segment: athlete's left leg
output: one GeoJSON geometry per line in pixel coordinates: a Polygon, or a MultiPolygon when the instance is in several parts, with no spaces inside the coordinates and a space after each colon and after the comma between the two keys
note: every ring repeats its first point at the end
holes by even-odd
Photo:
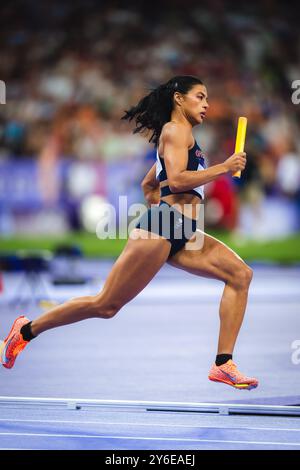
{"type": "Polygon", "coordinates": [[[218,347],[218,354],[232,354],[234,347],[243,319],[247,303],[249,286],[251,282],[253,274],[252,270],[236,253],[223,243],[210,235],[203,233],[203,239],[202,248],[195,250],[187,250],[185,247],[168,259],[167,263],[173,266],[203,277],[216,279],[225,282],[224,292],[221,299],[219,312],[220,318],[220,329],[218,347]]]}

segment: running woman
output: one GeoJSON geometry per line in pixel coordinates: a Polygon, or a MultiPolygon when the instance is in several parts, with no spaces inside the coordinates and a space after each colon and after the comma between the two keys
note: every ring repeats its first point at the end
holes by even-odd
{"type": "Polygon", "coordinates": [[[196,227],[199,210],[204,201],[204,185],[225,174],[245,169],[246,153],[236,153],[222,163],[206,168],[204,157],[192,133],[193,127],[202,124],[209,106],[207,89],[199,78],[191,76],[177,76],[153,90],[139,101],[137,105],[128,110],[122,118],[137,123],[133,133],[146,131],[152,133],[149,142],[153,142],[157,150],[157,160],[142,182],[145,198],[150,207],[140,218],[135,228],[131,231],[125,248],[114,264],[101,291],[94,296],[88,296],[72,299],[50,310],[32,321],[23,316],[17,318],[2,345],[1,362],[6,369],[12,368],[18,355],[29,342],[47,330],[91,318],[111,319],[132,299],[141,292],[165,263],[197,275],[222,281],[224,288],[219,308],[220,326],[217,356],[208,376],[210,380],[224,383],[239,389],[251,389],[257,387],[258,381],[241,373],[231,358],[246,308],[249,288],[253,274],[251,268],[232,250],[223,243],[202,231],[203,240],[198,249],[187,249],[187,244],[194,241],[198,232],[196,227]],[[159,216],[159,223],[154,223],[155,216],[159,216]]]}

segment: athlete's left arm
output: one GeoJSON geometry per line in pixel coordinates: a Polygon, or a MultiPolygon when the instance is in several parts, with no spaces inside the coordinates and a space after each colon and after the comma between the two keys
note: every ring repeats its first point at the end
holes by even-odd
{"type": "Polygon", "coordinates": [[[149,205],[154,204],[158,204],[160,200],[159,180],[156,179],[156,164],[155,162],[144,178],[141,184],[144,194],[144,196],[146,200],[149,205]]]}

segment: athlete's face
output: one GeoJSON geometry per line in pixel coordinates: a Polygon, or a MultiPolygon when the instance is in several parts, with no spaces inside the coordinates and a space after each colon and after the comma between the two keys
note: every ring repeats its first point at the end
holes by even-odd
{"type": "Polygon", "coordinates": [[[185,115],[188,119],[193,125],[201,124],[205,118],[206,112],[209,106],[207,101],[208,97],[206,87],[203,85],[197,84],[192,87],[187,94],[181,96],[181,103],[182,109],[185,115]]]}

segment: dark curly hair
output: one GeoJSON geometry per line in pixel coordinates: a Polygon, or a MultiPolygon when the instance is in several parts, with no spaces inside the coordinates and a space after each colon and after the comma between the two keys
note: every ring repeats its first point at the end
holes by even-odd
{"type": "Polygon", "coordinates": [[[183,76],[175,76],[167,82],[150,91],[151,92],[140,100],[137,105],[130,108],[121,118],[130,122],[133,118],[135,120],[136,126],[133,132],[134,134],[149,130],[153,131],[153,132],[148,142],[153,142],[155,147],[157,147],[162,128],[166,122],[170,121],[173,108],[173,96],[176,91],[185,94],[195,85],[204,83],[200,79],[194,76],[185,75],[183,76]]]}

